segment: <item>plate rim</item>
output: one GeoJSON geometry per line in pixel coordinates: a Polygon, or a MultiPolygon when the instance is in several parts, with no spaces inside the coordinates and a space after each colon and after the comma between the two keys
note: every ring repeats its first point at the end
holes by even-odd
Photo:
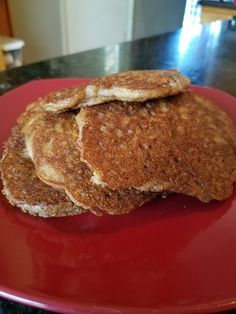
{"type": "MultiPolygon", "coordinates": [[[[205,313],[203,312],[213,310],[219,312],[225,310],[236,309],[236,297],[223,300],[222,302],[211,302],[194,305],[178,306],[154,309],[155,308],[116,307],[110,307],[106,305],[102,306],[96,306],[91,309],[91,305],[86,305],[65,300],[61,301],[57,298],[49,295],[47,297],[43,297],[35,293],[31,295],[27,293],[21,292],[16,289],[4,286],[0,282],[0,297],[29,306],[40,308],[44,310],[51,310],[60,313],[78,313],[78,311],[82,311],[84,313],[90,313],[94,310],[98,313],[113,313],[117,313],[117,309],[123,311],[122,313],[136,314],[143,313],[153,313],[157,311],[161,314],[174,313],[172,314],[181,313],[189,313],[190,311],[194,313],[205,313]]],[[[41,84],[41,82],[55,81],[56,82],[69,81],[67,82],[78,81],[79,86],[81,80],[89,82],[92,78],[64,77],[66,78],[54,78],[38,79],[27,82],[12,89],[0,96],[1,101],[10,94],[14,92],[19,92],[20,89],[33,84],[41,84]]],[[[204,86],[191,84],[190,87],[197,90],[205,90],[223,95],[225,97],[230,97],[234,101],[236,101],[235,97],[227,92],[213,87],[204,86]]]]}

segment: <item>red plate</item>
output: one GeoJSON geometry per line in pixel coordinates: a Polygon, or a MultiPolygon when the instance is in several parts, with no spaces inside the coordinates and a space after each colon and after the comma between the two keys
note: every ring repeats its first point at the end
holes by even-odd
{"type": "MultiPolygon", "coordinates": [[[[236,188],[233,195],[225,201],[206,204],[187,196],[173,195],[164,200],[157,199],[128,215],[115,217],[110,216],[98,217],[88,214],[73,217],[44,219],[30,216],[13,207],[1,196],[0,203],[0,296],[29,305],[66,313],[126,313],[133,314],[146,313],[185,313],[227,310],[236,306],[236,188]]],[[[55,79],[34,81],[15,89],[0,98],[1,131],[0,142],[5,141],[17,117],[25,108],[28,103],[52,90],[75,84],[85,83],[86,79],[55,79]]],[[[195,90],[213,100],[227,112],[236,122],[236,99],[224,92],[215,89],[192,86],[195,90]]]]}

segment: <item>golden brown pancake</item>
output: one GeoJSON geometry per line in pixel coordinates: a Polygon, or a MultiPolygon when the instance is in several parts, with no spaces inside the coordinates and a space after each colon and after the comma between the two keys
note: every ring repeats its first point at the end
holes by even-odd
{"type": "Polygon", "coordinates": [[[74,108],[80,108],[107,102],[112,100],[131,101],[141,102],[150,99],[164,97],[177,94],[187,89],[190,84],[189,79],[175,70],[145,70],[141,71],[130,71],[118,73],[98,78],[92,81],[86,87],[78,87],[67,89],[53,93],[42,100],[42,107],[48,111],[63,111],[74,108]]]}
{"type": "Polygon", "coordinates": [[[35,215],[45,217],[75,215],[86,211],[73,204],[62,190],[59,190],[47,185],[40,180],[37,175],[33,164],[26,151],[25,146],[24,138],[18,126],[13,129],[12,134],[5,146],[3,157],[1,163],[1,172],[3,184],[3,192],[11,204],[19,207],[25,212],[35,215]]]}
{"type": "Polygon", "coordinates": [[[221,200],[226,198],[232,193],[233,183],[236,179],[236,132],[232,122],[217,106],[190,91],[178,95],[159,100],[155,100],[142,103],[135,103],[125,104],[119,101],[82,109],[76,118],[80,129],[81,158],[93,171],[93,183],[105,185],[113,189],[134,187],[140,190],[161,192],[168,191],[182,193],[194,196],[203,201],[208,201],[212,199],[221,200]]]}
{"type": "Polygon", "coordinates": [[[77,104],[81,103],[85,96],[85,91],[83,86],[78,86],[80,87],[75,87],[65,88],[65,89],[50,93],[50,94],[45,97],[45,98],[41,99],[43,108],[48,111],[54,112],[59,111],[65,111],[69,109],[77,106],[77,104]]]}
{"type": "Polygon", "coordinates": [[[80,161],[80,153],[78,143],[78,128],[75,119],[76,112],[61,113],[57,115],[44,112],[41,117],[34,121],[28,129],[26,133],[26,143],[28,151],[34,163],[37,173],[41,180],[54,187],[63,188],[71,200],[79,206],[90,209],[94,213],[98,214],[104,211],[110,214],[121,214],[126,213],[148,201],[154,197],[155,193],[137,191],[136,189],[125,189],[114,191],[107,188],[100,187],[90,182],[92,174],[86,164],[80,161]]]}
{"type": "Polygon", "coordinates": [[[98,104],[114,100],[142,102],[149,99],[160,98],[180,93],[190,86],[190,80],[175,70],[141,70],[139,71],[130,71],[117,73],[99,78],[94,80],[86,86],[85,93],[85,99],[82,101],[81,106],[98,104]]]}
{"type": "Polygon", "coordinates": [[[44,112],[41,105],[41,100],[39,99],[34,102],[28,105],[26,108],[25,112],[24,112],[18,117],[17,122],[17,123],[19,127],[23,133],[27,132],[27,129],[30,128],[31,124],[40,116],[41,112],[44,112]]]}

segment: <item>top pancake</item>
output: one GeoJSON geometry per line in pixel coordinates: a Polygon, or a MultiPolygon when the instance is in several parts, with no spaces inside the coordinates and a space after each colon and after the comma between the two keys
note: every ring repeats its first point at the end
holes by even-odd
{"type": "Polygon", "coordinates": [[[48,111],[54,112],[65,111],[78,106],[84,99],[85,97],[85,88],[82,86],[77,86],[75,87],[65,88],[65,89],[54,92],[52,92],[48,95],[45,97],[40,99],[43,108],[48,111]]]}
{"type": "Polygon", "coordinates": [[[93,172],[93,183],[106,185],[112,189],[134,187],[140,190],[163,191],[170,191],[192,195],[203,201],[214,199],[221,200],[227,198],[232,192],[232,185],[236,178],[236,132],[231,120],[218,107],[190,91],[160,100],[155,100],[144,103],[132,103],[128,105],[121,102],[112,102],[102,105],[82,109],[76,118],[80,129],[81,159],[86,162],[93,172]]]}
{"type": "Polygon", "coordinates": [[[16,126],[13,130],[11,135],[5,146],[1,163],[1,174],[4,188],[3,191],[10,203],[19,207],[24,211],[34,215],[38,215],[42,217],[49,217],[73,215],[86,211],[74,205],[63,191],[51,187],[42,182],[37,175],[33,164],[26,151],[24,137],[21,132],[19,126],[16,126]]]}
{"type": "Polygon", "coordinates": [[[59,111],[65,111],[74,108],[79,108],[104,103],[109,101],[118,100],[130,102],[141,102],[149,99],[160,98],[172,95],[175,95],[187,89],[190,84],[189,79],[175,70],[142,70],[138,71],[130,71],[117,73],[92,80],[87,86],[81,87],[76,87],[49,94],[46,98],[42,99],[42,106],[45,110],[54,112],[59,111]]]}
{"type": "Polygon", "coordinates": [[[98,214],[104,211],[110,214],[120,214],[129,212],[133,209],[141,205],[154,197],[155,193],[145,192],[141,192],[134,189],[123,189],[115,191],[105,188],[97,186],[90,181],[92,174],[86,164],[80,161],[80,153],[78,145],[78,138],[79,134],[75,118],[75,112],[62,113],[57,115],[44,112],[33,122],[29,128],[26,128],[26,142],[28,151],[34,163],[37,173],[41,180],[52,186],[64,189],[66,193],[73,202],[79,206],[89,209],[96,214],[98,214]]]}

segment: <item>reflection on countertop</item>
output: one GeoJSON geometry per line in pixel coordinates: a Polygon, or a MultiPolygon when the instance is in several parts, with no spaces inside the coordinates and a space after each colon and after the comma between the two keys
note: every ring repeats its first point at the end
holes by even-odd
{"type": "Polygon", "coordinates": [[[191,78],[193,84],[215,87],[236,95],[236,86],[235,73],[236,63],[235,48],[236,42],[235,29],[231,23],[217,21],[204,26],[199,24],[183,28],[175,32],[150,37],[125,43],[61,57],[16,68],[0,73],[0,94],[19,85],[35,79],[63,77],[95,77],[119,71],[123,71],[133,69],[153,69],[176,68],[191,78]]]}

